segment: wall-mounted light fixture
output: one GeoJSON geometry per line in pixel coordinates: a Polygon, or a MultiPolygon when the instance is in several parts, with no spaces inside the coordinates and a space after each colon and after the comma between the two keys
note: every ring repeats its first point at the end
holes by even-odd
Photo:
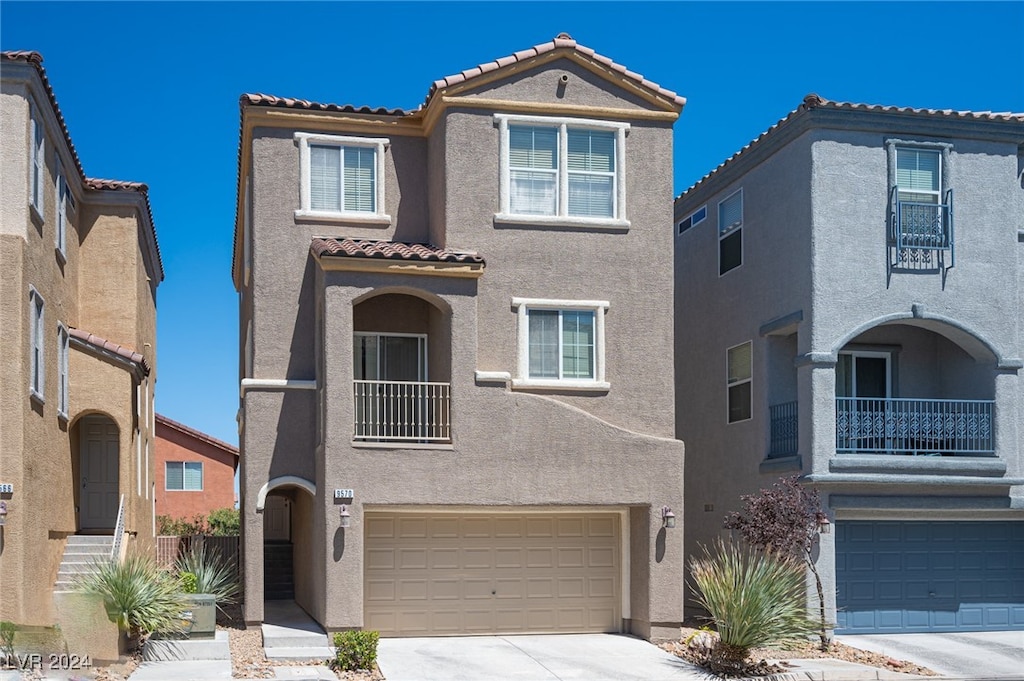
{"type": "Polygon", "coordinates": [[[6,524],[6,520],[8,511],[6,501],[0,501],[0,526],[4,526],[6,524]]]}
{"type": "Polygon", "coordinates": [[[663,506],[661,510],[662,520],[662,526],[667,529],[673,529],[676,525],[676,517],[671,508],[667,506],[663,506]]]}
{"type": "Polygon", "coordinates": [[[817,521],[819,533],[824,534],[830,533],[831,526],[831,522],[828,516],[823,512],[819,512],[816,519],[817,521]]]}
{"type": "Polygon", "coordinates": [[[346,505],[340,505],[340,527],[347,528],[351,526],[351,515],[348,510],[346,505]]]}

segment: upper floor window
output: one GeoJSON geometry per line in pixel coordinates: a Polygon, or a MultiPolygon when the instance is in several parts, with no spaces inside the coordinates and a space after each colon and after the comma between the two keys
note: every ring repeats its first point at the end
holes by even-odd
{"type": "Polygon", "coordinates": [[[167,461],[165,465],[165,490],[170,491],[203,491],[203,462],[180,462],[167,461]]]}
{"type": "Polygon", "coordinates": [[[56,221],[55,248],[62,258],[66,259],[66,245],[69,209],[73,211],[75,206],[74,199],[70,192],[66,177],[63,171],[59,158],[55,162],[56,171],[55,186],[56,221]]]}
{"type": "Polygon", "coordinates": [[[752,345],[750,341],[727,349],[727,385],[728,407],[728,424],[752,418],[752,345]]]}
{"type": "Polygon", "coordinates": [[[44,215],[44,195],[45,159],[45,135],[43,125],[37,110],[32,106],[30,117],[30,141],[31,145],[29,171],[30,175],[30,204],[41,219],[44,215]]]}
{"type": "Polygon", "coordinates": [[[625,194],[622,161],[628,124],[618,122],[497,114],[501,134],[500,211],[496,220],[530,224],[561,223],[625,228],[630,224],[625,218],[625,194]]]}
{"type": "Polygon", "coordinates": [[[721,276],[741,265],[743,260],[743,242],[742,237],[743,215],[743,196],[742,189],[735,192],[718,204],[719,246],[719,271],[721,276]]]}
{"type": "Polygon", "coordinates": [[[604,316],[609,304],[605,301],[579,301],[513,298],[513,304],[518,310],[519,320],[518,324],[519,368],[512,387],[524,387],[607,390],[609,386],[605,381],[604,352],[604,316]]]}
{"type": "Polygon", "coordinates": [[[387,139],[295,133],[300,149],[300,182],[301,208],[295,212],[297,218],[305,218],[390,224],[390,216],[384,214],[384,151],[389,143],[387,139]]]}
{"type": "Polygon", "coordinates": [[[706,205],[701,207],[696,211],[695,211],[682,220],[677,223],[677,234],[681,234],[704,221],[707,215],[707,208],[706,205]]]}
{"type": "Polygon", "coordinates": [[[43,401],[45,369],[44,316],[44,300],[35,288],[30,287],[29,297],[30,351],[30,394],[38,400],[43,401]]]}
{"type": "Polygon", "coordinates": [[[58,397],[57,410],[58,416],[66,420],[69,414],[69,335],[66,327],[58,322],[58,335],[57,339],[58,357],[58,397]]]}
{"type": "Polygon", "coordinates": [[[949,148],[947,144],[893,141],[888,142],[895,171],[890,177],[896,183],[891,188],[892,213],[891,220],[892,268],[899,270],[907,269],[941,271],[953,266],[953,239],[952,192],[944,175],[945,155],[949,148]]]}

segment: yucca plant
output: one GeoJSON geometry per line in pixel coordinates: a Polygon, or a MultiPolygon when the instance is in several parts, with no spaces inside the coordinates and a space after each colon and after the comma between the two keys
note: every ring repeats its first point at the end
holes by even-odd
{"type": "Polygon", "coordinates": [[[704,546],[702,557],[691,560],[690,572],[699,590],[697,600],[711,615],[719,635],[708,662],[711,672],[725,675],[742,673],[751,648],[806,637],[815,631],[816,624],[806,613],[803,565],[791,557],[770,553],[758,552],[718,540],[713,554],[704,546]]]}
{"type": "Polygon", "coordinates": [[[203,546],[193,545],[190,549],[179,555],[174,566],[179,575],[190,575],[189,584],[193,589],[192,593],[207,594],[214,596],[218,608],[222,610],[221,604],[235,603],[240,589],[236,568],[216,550],[208,550],[203,546]]]}
{"type": "Polygon", "coordinates": [[[101,596],[110,619],[123,631],[127,633],[131,647],[137,646],[142,636],[155,632],[179,632],[182,628],[181,614],[187,606],[182,598],[178,580],[158,566],[153,556],[135,551],[130,551],[122,562],[104,559],[95,562],[92,572],[81,574],[76,583],[76,588],[79,592],[101,596]]]}

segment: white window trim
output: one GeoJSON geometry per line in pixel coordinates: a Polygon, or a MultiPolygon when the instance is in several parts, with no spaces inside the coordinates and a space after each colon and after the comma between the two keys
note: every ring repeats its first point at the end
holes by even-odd
{"type": "Polygon", "coordinates": [[[506,114],[495,114],[494,118],[499,126],[500,145],[499,180],[499,213],[494,216],[495,222],[510,224],[537,225],[556,225],[572,227],[627,229],[631,226],[626,214],[625,136],[630,129],[630,123],[603,120],[506,114]],[[531,125],[558,129],[558,194],[556,205],[559,215],[512,214],[511,209],[511,174],[509,166],[510,123],[531,125]],[[568,215],[568,155],[567,132],[569,127],[579,129],[590,129],[615,132],[615,157],[616,168],[614,176],[614,217],[589,217],[568,215]]]}
{"type": "Polygon", "coordinates": [[[707,204],[704,204],[676,223],[676,235],[678,236],[695,227],[703,222],[707,220],[707,204]],[[705,214],[698,220],[694,221],[694,217],[703,210],[705,214]],[[690,223],[686,230],[682,229],[682,225],[688,222],[690,223]]]}
{"type": "Polygon", "coordinates": [[[517,309],[517,345],[518,351],[517,372],[511,383],[512,388],[535,389],[607,391],[610,387],[605,376],[605,325],[604,318],[609,306],[609,301],[523,298],[513,297],[511,306],[517,309]],[[593,311],[595,319],[595,379],[538,379],[529,377],[529,332],[528,313],[529,309],[565,310],[578,310],[593,311]]]}
{"type": "Polygon", "coordinates": [[[737,232],[742,232],[745,222],[745,202],[743,194],[743,189],[742,187],[728,195],[718,202],[716,218],[718,222],[718,262],[719,278],[741,268],[745,261],[745,240],[740,236],[740,263],[725,272],[721,272],[721,242],[726,238],[737,232]],[[723,232],[721,222],[721,205],[733,198],[737,193],[740,197],[740,221],[729,226],[723,232]]]}
{"type": "Polygon", "coordinates": [[[754,399],[753,388],[754,360],[753,343],[751,339],[727,348],[725,353],[726,363],[726,399],[725,403],[726,419],[726,424],[731,425],[752,420],[754,411],[753,406],[754,399]],[[729,406],[729,392],[731,388],[747,383],[751,383],[750,400],[750,416],[745,419],[741,419],[734,421],[730,421],[729,406]],[[729,377],[729,354],[731,350],[744,346],[749,344],[750,348],[751,369],[749,378],[730,382],[729,377]]]}
{"type": "Polygon", "coordinates": [[[29,391],[31,397],[41,403],[45,403],[44,391],[45,387],[45,301],[36,289],[30,285],[29,290],[29,318],[30,340],[29,391]],[[38,386],[32,381],[35,373],[40,377],[38,386]],[[39,351],[38,356],[34,353],[38,346],[39,351]],[[36,314],[37,306],[39,311],[37,319],[36,314]],[[38,372],[32,370],[37,367],[38,372]]]}
{"type": "Polygon", "coordinates": [[[938,158],[937,168],[938,178],[938,190],[912,189],[902,189],[897,181],[895,185],[897,190],[897,198],[902,193],[929,195],[935,197],[935,204],[942,204],[946,186],[943,167],[945,162],[943,145],[934,145],[920,144],[912,145],[905,143],[895,143],[895,164],[897,175],[899,156],[901,152],[923,152],[936,154],[938,158]]]}
{"type": "Polygon", "coordinates": [[[202,492],[205,488],[205,469],[204,462],[200,461],[165,461],[165,491],[182,492],[202,492]],[[189,489],[185,488],[185,464],[195,464],[199,463],[201,474],[201,485],[199,489],[189,489]],[[172,488],[167,487],[168,476],[167,475],[167,466],[171,464],[180,464],[182,467],[182,489],[172,488]]]}
{"type": "Polygon", "coordinates": [[[70,337],[67,329],[62,323],[58,321],[58,392],[57,413],[58,417],[66,421],[69,419],[69,371],[70,337]]]}
{"type": "Polygon", "coordinates": [[[385,151],[390,145],[390,139],[332,135],[315,133],[295,132],[294,139],[299,143],[300,159],[300,207],[294,214],[296,219],[390,226],[392,217],[384,212],[385,200],[385,151]],[[311,210],[310,144],[343,147],[360,147],[375,149],[375,212],[339,211],[311,210]]]}
{"type": "Polygon", "coordinates": [[[55,248],[57,253],[63,261],[66,261],[66,235],[68,222],[67,215],[67,206],[65,199],[68,190],[59,156],[55,156],[55,199],[56,213],[55,236],[55,248]]]}
{"type": "Polygon", "coordinates": [[[29,174],[29,205],[39,219],[43,221],[45,214],[44,186],[45,182],[45,153],[46,141],[45,128],[42,123],[38,110],[34,105],[30,105],[30,126],[29,135],[30,151],[29,174]],[[38,183],[34,182],[36,173],[38,173],[38,183]],[[35,140],[38,135],[39,141],[38,147],[35,140]]]}

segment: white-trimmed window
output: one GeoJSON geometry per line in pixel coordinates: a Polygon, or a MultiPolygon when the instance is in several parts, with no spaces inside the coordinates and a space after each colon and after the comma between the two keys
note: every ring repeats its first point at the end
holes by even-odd
{"type": "Polygon", "coordinates": [[[69,334],[64,324],[58,323],[57,341],[58,357],[58,393],[57,412],[58,416],[66,420],[69,414],[69,334]]]}
{"type": "Polygon", "coordinates": [[[165,465],[165,490],[170,491],[203,491],[203,462],[179,462],[167,461],[165,465]]]}
{"type": "Polygon", "coordinates": [[[720,276],[742,265],[743,259],[743,240],[742,236],[743,216],[743,197],[742,188],[733,193],[718,204],[719,256],[719,270],[720,276]]]}
{"type": "Polygon", "coordinates": [[[607,390],[610,386],[605,380],[605,357],[604,316],[610,304],[606,301],[583,301],[513,298],[512,304],[518,313],[518,372],[512,383],[513,387],[607,390]]]}
{"type": "Polygon", "coordinates": [[[55,249],[64,260],[67,256],[66,243],[68,224],[68,215],[69,209],[73,210],[75,205],[67,183],[59,157],[55,161],[56,174],[55,183],[56,226],[55,241],[55,249]]]}
{"type": "Polygon", "coordinates": [[[30,332],[30,380],[29,389],[32,396],[40,401],[44,401],[43,394],[45,377],[44,300],[35,288],[30,287],[29,296],[30,314],[29,318],[30,332]]]}
{"type": "Polygon", "coordinates": [[[941,150],[937,149],[896,147],[897,173],[898,201],[905,202],[936,204],[941,203],[942,180],[941,175],[942,163],[941,150]]]}
{"type": "Polygon", "coordinates": [[[602,226],[627,228],[623,162],[626,134],[630,124],[611,121],[500,114],[495,114],[500,130],[500,178],[499,185],[500,213],[495,217],[498,221],[531,224],[560,224],[602,226]]]}
{"type": "Polygon", "coordinates": [[[681,234],[704,221],[707,215],[707,206],[704,205],[677,223],[677,234],[681,234]]]}
{"type": "Polygon", "coordinates": [[[752,342],[747,342],[727,349],[727,377],[728,423],[733,423],[750,419],[752,415],[752,342]]]}
{"type": "Polygon", "coordinates": [[[295,133],[300,151],[300,181],[301,207],[295,214],[297,218],[383,224],[390,224],[390,216],[384,213],[384,154],[390,140],[383,138],[369,138],[308,133],[295,133]]]}
{"type": "Polygon", "coordinates": [[[33,106],[30,111],[30,142],[31,146],[29,170],[30,174],[29,190],[30,194],[30,204],[41,219],[44,215],[45,142],[45,132],[38,112],[33,106]]]}

